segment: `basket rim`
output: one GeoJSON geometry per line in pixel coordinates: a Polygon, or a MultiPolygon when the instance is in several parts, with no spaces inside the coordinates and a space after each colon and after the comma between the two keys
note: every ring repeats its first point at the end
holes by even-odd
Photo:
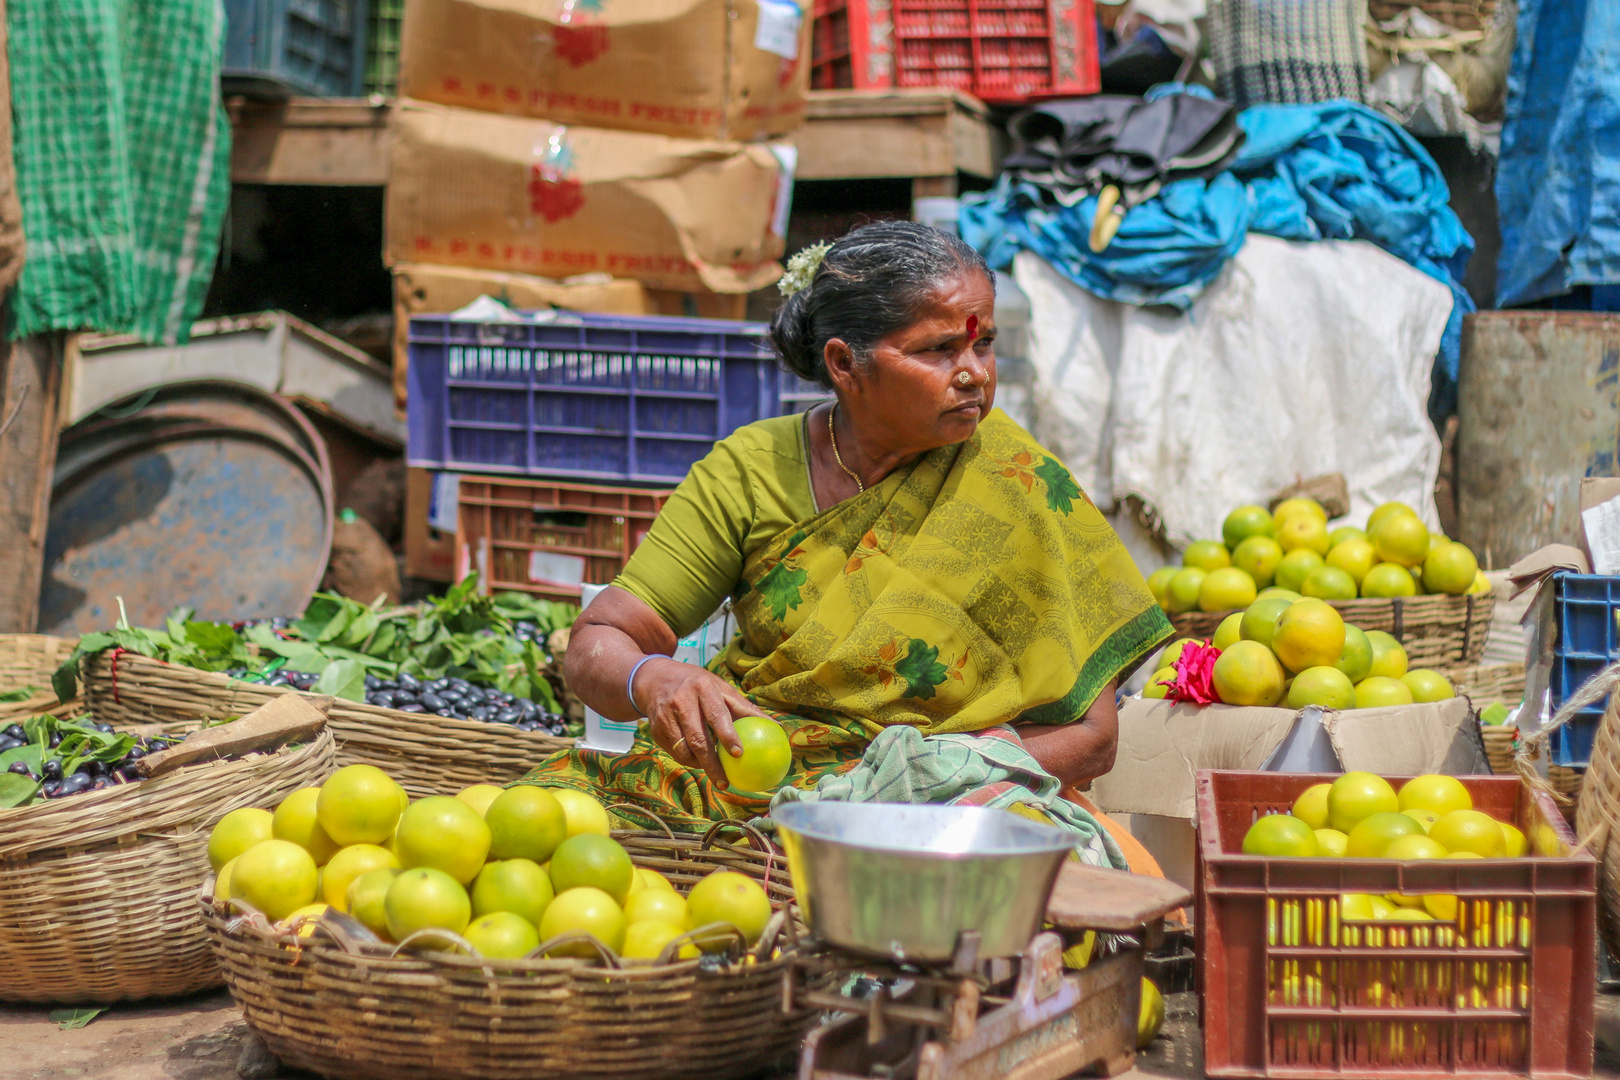
{"type": "MultiPolygon", "coordinates": [[[[1369,597],[1324,601],[1337,610],[1373,610],[1386,605],[1393,610],[1405,610],[1411,607],[1430,608],[1458,607],[1466,609],[1474,605],[1487,603],[1494,608],[1496,597],[1495,591],[1487,593],[1466,594],[1428,594],[1391,598],[1369,597]]],[[[1167,615],[1171,620],[1196,618],[1219,620],[1247,609],[1236,608],[1215,612],[1197,610],[1167,615]]]]}

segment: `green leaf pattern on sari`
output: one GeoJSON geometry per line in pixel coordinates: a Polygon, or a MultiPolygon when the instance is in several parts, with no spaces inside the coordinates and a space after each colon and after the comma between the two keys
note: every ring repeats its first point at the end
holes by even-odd
{"type": "Polygon", "coordinates": [[[906,684],[903,697],[927,700],[935,697],[935,688],[944,682],[947,676],[947,667],[938,661],[939,649],[920,639],[909,639],[907,654],[895,664],[895,672],[906,684]]]}

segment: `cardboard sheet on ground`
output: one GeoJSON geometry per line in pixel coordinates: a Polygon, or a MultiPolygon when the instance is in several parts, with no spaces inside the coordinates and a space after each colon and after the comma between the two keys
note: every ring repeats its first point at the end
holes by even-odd
{"type": "MultiPolygon", "coordinates": [[[[1090,795],[1105,812],[1143,814],[1189,819],[1194,816],[1194,773],[1200,769],[1260,770],[1288,735],[1301,714],[1291,709],[1215,705],[1200,707],[1132,697],[1119,709],[1119,745],[1113,770],[1094,781],[1090,795]]],[[[1432,704],[1323,713],[1322,725],[1343,770],[1366,770],[1381,775],[1488,772],[1467,700],[1459,698],[1432,704]]]]}

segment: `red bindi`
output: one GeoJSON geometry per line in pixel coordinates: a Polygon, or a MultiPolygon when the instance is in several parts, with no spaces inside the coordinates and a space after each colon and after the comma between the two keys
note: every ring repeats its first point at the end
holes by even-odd
{"type": "Polygon", "coordinates": [[[979,321],[975,315],[969,315],[966,325],[966,335],[970,342],[975,339],[979,321]]]}

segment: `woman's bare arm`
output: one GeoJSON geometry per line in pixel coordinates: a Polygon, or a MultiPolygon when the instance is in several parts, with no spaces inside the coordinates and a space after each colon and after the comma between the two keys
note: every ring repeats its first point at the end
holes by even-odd
{"type": "Polygon", "coordinates": [[[1064,787],[1081,786],[1110,771],[1114,764],[1118,735],[1118,719],[1115,701],[1115,683],[1111,680],[1099,693],[1091,706],[1079,721],[1064,725],[1020,724],[1015,726],[1026,747],[1046,771],[1058,778],[1064,787]]]}

